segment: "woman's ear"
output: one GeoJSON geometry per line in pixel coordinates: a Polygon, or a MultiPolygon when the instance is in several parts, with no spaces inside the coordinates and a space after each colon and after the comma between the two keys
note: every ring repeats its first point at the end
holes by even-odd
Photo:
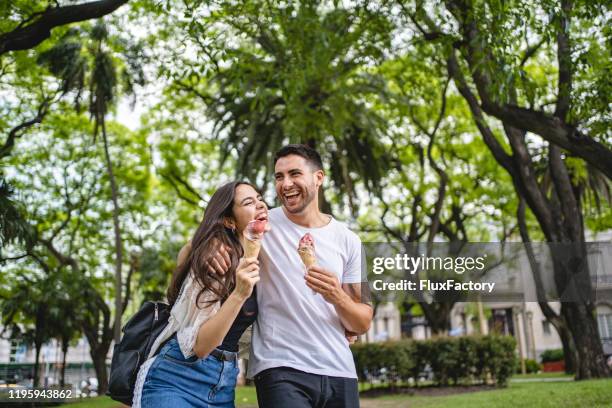
{"type": "Polygon", "coordinates": [[[233,219],[229,217],[224,217],[223,222],[224,226],[229,229],[235,229],[235,223],[233,219]]]}

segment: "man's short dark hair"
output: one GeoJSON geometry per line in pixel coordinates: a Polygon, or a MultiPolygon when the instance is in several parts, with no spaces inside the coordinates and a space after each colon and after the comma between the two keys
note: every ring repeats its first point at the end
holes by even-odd
{"type": "Polygon", "coordinates": [[[283,147],[276,152],[274,159],[274,165],[280,158],[292,155],[297,155],[302,157],[317,170],[323,170],[323,166],[321,157],[317,151],[311,147],[307,145],[303,144],[290,144],[283,147]]]}

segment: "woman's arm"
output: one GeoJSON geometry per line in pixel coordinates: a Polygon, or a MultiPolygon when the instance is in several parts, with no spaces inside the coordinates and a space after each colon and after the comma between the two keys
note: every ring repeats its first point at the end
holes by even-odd
{"type": "Polygon", "coordinates": [[[250,296],[256,282],[259,281],[259,271],[258,260],[254,258],[241,259],[236,271],[236,287],[215,315],[201,325],[198,331],[193,351],[200,358],[207,356],[214,348],[220,345],[227,334],[244,303],[250,296]]]}

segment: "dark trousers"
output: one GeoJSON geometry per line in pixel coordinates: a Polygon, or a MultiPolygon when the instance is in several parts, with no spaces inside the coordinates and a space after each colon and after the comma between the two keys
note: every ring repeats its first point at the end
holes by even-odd
{"type": "Polygon", "coordinates": [[[358,384],[357,380],[352,378],[336,377],[312,374],[286,367],[266,369],[255,376],[255,382],[259,408],[359,408],[358,384]]]}

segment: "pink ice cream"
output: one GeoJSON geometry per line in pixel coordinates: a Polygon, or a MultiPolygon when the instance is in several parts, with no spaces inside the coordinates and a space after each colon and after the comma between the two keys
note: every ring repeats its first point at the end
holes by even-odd
{"type": "Polygon", "coordinates": [[[307,268],[315,264],[316,263],[315,250],[314,239],[310,233],[306,233],[299,241],[298,248],[298,252],[303,262],[307,268]]]}

